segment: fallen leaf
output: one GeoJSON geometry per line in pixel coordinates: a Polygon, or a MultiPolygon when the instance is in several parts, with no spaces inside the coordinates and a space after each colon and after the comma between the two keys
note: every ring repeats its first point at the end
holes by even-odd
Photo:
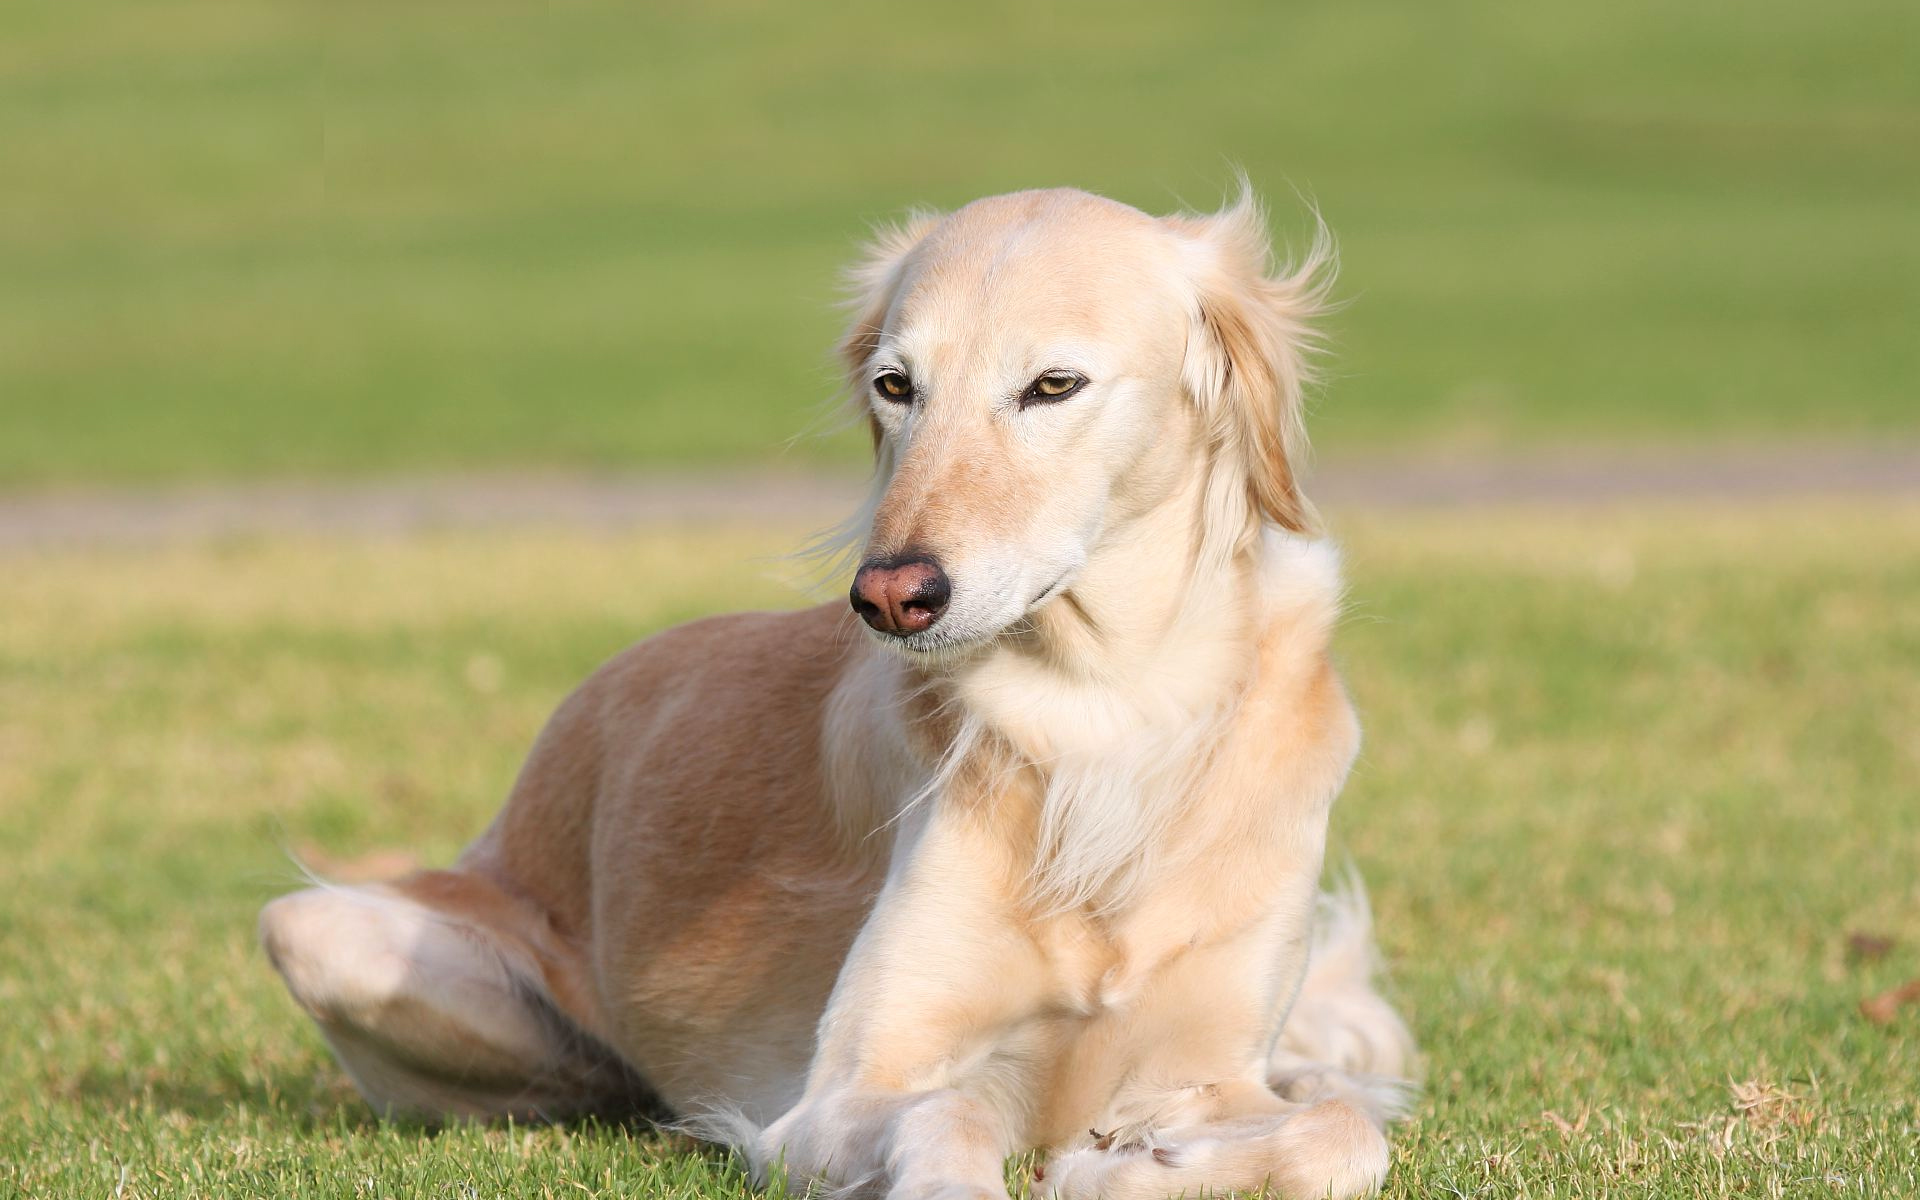
{"type": "Polygon", "coordinates": [[[1920,979],[1914,979],[1862,1001],[1859,1006],[1862,1015],[1875,1024],[1885,1025],[1895,1020],[1901,1007],[1911,1004],[1920,1003],[1920,979]]]}
{"type": "Polygon", "coordinates": [[[1856,962],[1872,962],[1885,958],[1895,945],[1894,938],[1860,931],[1853,931],[1848,934],[1846,941],[1847,952],[1850,959],[1856,962]]]}

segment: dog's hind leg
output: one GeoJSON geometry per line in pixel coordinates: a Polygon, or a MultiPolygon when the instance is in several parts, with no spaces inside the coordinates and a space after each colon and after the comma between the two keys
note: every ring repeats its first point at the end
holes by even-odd
{"type": "Polygon", "coordinates": [[[1335,1098],[1356,1106],[1380,1125],[1402,1114],[1415,1095],[1418,1064],[1414,1041],[1403,1019],[1377,987],[1378,959],[1366,897],[1355,880],[1340,890],[1320,896],[1313,943],[1304,979],[1268,1061],[1268,1082],[1279,1095],[1304,1103],[1335,1098]]]}
{"type": "Polygon", "coordinates": [[[578,1020],[580,974],[563,939],[538,915],[477,874],[425,871],[391,884],[357,887],[319,886],[277,899],[263,909],[259,925],[263,946],[300,1006],[315,1020],[351,1079],[372,1106],[384,1114],[429,1118],[510,1116],[547,1119],[642,1104],[645,1091],[635,1075],[578,1020]]]}

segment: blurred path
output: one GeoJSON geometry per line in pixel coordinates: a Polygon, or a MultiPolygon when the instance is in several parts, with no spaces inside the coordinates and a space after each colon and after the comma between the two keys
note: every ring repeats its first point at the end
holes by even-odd
{"type": "MultiPolygon", "coordinates": [[[[618,528],[651,524],[754,521],[826,525],[852,510],[863,483],[855,476],[719,470],[624,476],[501,474],[418,478],[398,481],[275,482],[145,489],[78,489],[0,496],[0,551],[66,546],[131,545],[290,533],[395,534],[424,530],[523,527],[618,528]]],[[[1701,501],[1810,495],[1901,495],[1920,498],[1920,445],[1880,445],[1721,447],[1556,451],[1498,456],[1420,454],[1332,457],[1320,464],[1310,484],[1313,498],[1329,510],[1490,504],[1581,505],[1647,500],[1701,501]]]]}

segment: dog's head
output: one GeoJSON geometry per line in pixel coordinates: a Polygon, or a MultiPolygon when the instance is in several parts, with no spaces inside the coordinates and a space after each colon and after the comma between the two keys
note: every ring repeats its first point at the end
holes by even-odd
{"type": "Polygon", "coordinates": [[[1295,473],[1306,444],[1302,424],[1303,356],[1323,290],[1324,240],[1302,269],[1274,273],[1263,215],[1249,192],[1219,213],[1158,218],[1082,191],[1021,192],[977,201],[942,219],[924,215],[878,238],[854,272],[855,315],[841,350],[874,437],[880,486],[850,600],[869,626],[907,651],[931,652],[984,643],[1070,589],[1091,560],[1128,539],[1131,524],[1178,494],[1193,498],[1204,537],[1244,548],[1266,522],[1304,533],[1315,521],[1295,473]]]}

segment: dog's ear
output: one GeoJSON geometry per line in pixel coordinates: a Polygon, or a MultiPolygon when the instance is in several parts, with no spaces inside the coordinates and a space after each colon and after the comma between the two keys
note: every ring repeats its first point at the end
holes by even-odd
{"type": "Polygon", "coordinates": [[[1184,242],[1194,291],[1192,321],[1184,368],[1186,387],[1201,413],[1216,460],[1244,471],[1249,516],[1298,532],[1312,533],[1318,518],[1299,487],[1307,450],[1303,396],[1311,377],[1309,358],[1317,343],[1312,321],[1325,310],[1332,277],[1333,247],[1324,225],[1316,224],[1316,236],[1304,260],[1296,266],[1275,267],[1264,213],[1244,180],[1238,198],[1216,214],[1167,218],[1184,242]]]}
{"type": "Polygon", "coordinates": [[[837,347],[857,411],[865,413],[876,448],[882,435],[877,421],[872,418],[866,397],[865,366],[876,349],[912,253],[941,218],[937,213],[915,210],[899,224],[879,228],[863,248],[859,258],[844,274],[851,320],[837,347]]]}

